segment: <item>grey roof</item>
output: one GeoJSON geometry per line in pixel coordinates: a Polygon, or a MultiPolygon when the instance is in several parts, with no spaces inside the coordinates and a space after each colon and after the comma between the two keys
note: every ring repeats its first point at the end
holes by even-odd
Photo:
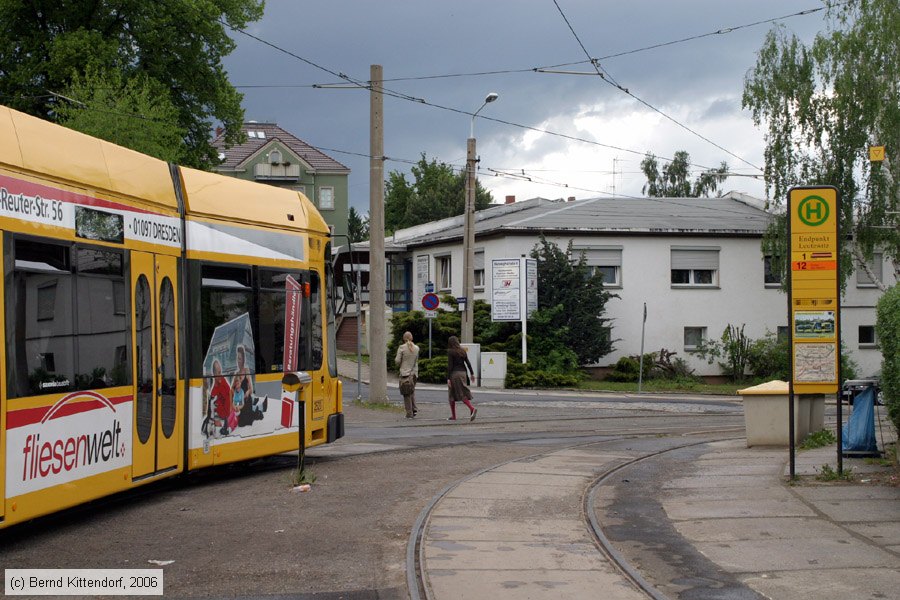
{"type": "MultiPolygon", "coordinates": [[[[740,194],[733,194],[719,198],[626,198],[602,197],[571,201],[550,200],[537,198],[515,203],[495,206],[476,212],[476,237],[498,234],[605,234],[727,235],[762,236],[772,218],[771,214],[754,205],[762,202],[740,194]]],[[[461,238],[463,234],[463,217],[459,216],[398,231],[390,241],[410,247],[461,238]]]]}
{"type": "MultiPolygon", "coordinates": [[[[731,192],[720,198],[624,198],[605,197],[570,201],[535,198],[515,203],[492,206],[476,213],[475,236],[482,237],[497,235],[536,235],[542,233],[549,235],[662,235],[762,237],[774,215],[762,209],[764,201],[738,192],[731,192]]],[[[385,253],[399,253],[412,248],[463,239],[464,219],[461,215],[400,230],[385,239],[385,253]]],[[[354,250],[368,251],[369,242],[353,243],[354,250]]]]}
{"type": "Polygon", "coordinates": [[[222,162],[217,168],[221,170],[233,170],[241,167],[243,163],[253,156],[265,146],[277,140],[287,147],[316,171],[343,173],[350,173],[349,168],[273,123],[246,122],[242,126],[242,130],[246,133],[250,131],[263,133],[264,138],[248,136],[246,142],[231,147],[226,149],[224,143],[224,134],[219,134],[213,139],[212,143],[224,157],[222,162]]]}

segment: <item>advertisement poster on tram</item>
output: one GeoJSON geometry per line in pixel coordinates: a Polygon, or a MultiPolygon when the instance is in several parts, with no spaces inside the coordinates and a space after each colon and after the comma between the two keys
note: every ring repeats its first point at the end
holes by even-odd
{"type": "Polygon", "coordinates": [[[128,466],[131,460],[132,436],[132,396],[108,397],[93,391],[77,391],[62,397],[53,406],[37,410],[27,409],[9,412],[7,416],[7,446],[6,491],[9,496],[17,496],[128,466]]]}
{"type": "Polygon", "coordinates": [[[283,366],[285,373],[297,370],[299,350],[299,331],[301,320],[301,285],[292,277],[288,275],[285,282],[286,293],[283,347],[283,366]]]}
{"type": "Polygon", "coordinates": [[[206,404],[206,416],[202,428],[204,437],[217,438],[244,433],[238,429],[253,426],[255,422],[264,420],[268,405],[268,396],[260,397],[255,388],[255,349],[250,315],[245,313],[215,328],[203,362],[204,384],[204,400],[206,404]]]}

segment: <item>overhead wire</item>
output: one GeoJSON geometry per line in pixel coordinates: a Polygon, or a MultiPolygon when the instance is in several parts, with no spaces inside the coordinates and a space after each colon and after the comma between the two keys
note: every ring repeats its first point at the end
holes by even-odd
{"type": "MultiPolygon", "coordinates": [[[[233,31],[240,33],[276,50],[332,75],[358,89],[365,89],[400,99],[447,111],[474,117],[475,113],[442,105],[380,86],[374,89],[370,82],[353,78],[344,73],[333,70],[301,56],[240,28],[231,25],[219,18],[220,23],[233,31]]],[[[723,151],[745,163],[755,170],[762,171],[762,169],[731,152],[679,122],[645,101],[639,98],[617,83],[614,79],[599,63],[599,59],[593,59],[569,22],[558,3],[553,0],[588,59],[584,61],[562,63],[553,66],[566,66],[588,62],[593,65],[598,74],[602,79],[673,122],[723,151]]],[[[638,155],[645,156],[647,152],[617,146],[562,133],[487,116],[479,115],[482,119],[534,132],[638,155]]],[[[823,9],[819,8],[741,26],[735,26],[732,30],[799,15],[812,13],[823,9]]],[[[708,171],[713,168],[695,163],[688,164],[708,171]]],[[[714,34],[705,34],[681,40],[685,41],[714,34]]],[[[389,159],[412,164],[417,162],[401,159],[389,159]]],[[[325,87],[329,84],[314,84],[308,87],[325,87]]],[[[660,45],[656,45],[628,52],[633,53],[660,45]]],[[[364,154],[344,151],[329,150],[364,156],[364,154]]],[[[657,156],[663,160],[671,161],[675,159],[662,156],[657,156]]],[[[432,76],[419,79],[437,78],[442,76],[432,76]]],[[[389,81],[401,81],[405,78],[397,78],[389,81]]],[[[680,43],[680,40],[664,44],[680,43]]],[[[462,73],[450,76],[462,76],[462,73]]],[[[262,86],[243,86],[247,87],[264,87],[262,86]]]]}
{"type": "MultiPolygon", "coordinates": [[[[470,73],[387,79],[382,82],[390,82],[435,79],[445,77],[458,77],[470,75],[517,73],[589,63],[603,80],[680,127],[761,173],[762,168],[748,161],[687,126],[639,97],[617,82],[599,61],[712,36],[799,16],[803,16],[823,10],[827,7],[819,7],[740,25],[722,28],[715,31],[643,47],[598,58],[593,58],[578,36],[559,4],[553,0],[558,10],[586,56],[587,61],[577,61],[527,69],[499,70],[470,73]]],[[[369,82],[355,79],[341,72],[335,71],[296,54],[240,28],[232,26],[220,18],[220,23],[232,30],[247,36],[316,68],[324,71],[348,83],[353,87],[372,90],[369,82]]],[[[531,126],[481,115],[485,120],[579,142],[644,156],[646,152],[616,146],[531,126]]],[[[471,112],[442,105],[380,86],[380,92],[385,95],[468,116],[475,116],[471,112]]],[[[285,87],[324,88],[331,84],[290,85],[284,84],[272,86],[234,86],[241,88],[285,87]]],[[[707,170],[712,168],[695,163],[688,164],[707,170]]],[[[670,157],[658,156],[662,160],[673,161],[670,157]]],[[[843,4],[853,0],[847,0],[833,5],[843,4]]]]}
{"type": "MultiPolygon", "coordinates": [[[[354,88],[370,90],[384,95],[459,114],[474,117],[473,112],[442,105],[380,86],[375,91],[369,82],[355,79],[343,73],[335,71],[298,55],[275,44],[219,19],[220,23],[237,33],[240,33],[276,50],[332,75],[349,84],[354,88]]],[[[642,156],[647,155],[646,151],[641,151],[604,143],[550,130],[478,114],[479,118],[489,121],[555,137],[642,156]]],[[[689,165],[711,171],[712,167],[695,163],[688,163],[689,165]]],[[[675,158],[663,156],[656,157],[671,162],[675,158]]],[[[316,84],[312,87],[323,87],[323,84],[316,84]]],[[[760,169],[751,164],[755,168],[760,169]]]]}
{"type": "Polygon", "coordinates": [[[616,82],[600,64],[599,59],[594,59],[583,43],[561,7],[556,0],[552,0],[558,11],[581,48],[590,61],[601,80],[611,85],[685,130],[731,156],[750,166],[762,171],[761,167],[757,166],[713,141],[632,93],[629,89],[616,82]]]}
{"type": "MultiPolygon", "coordinates": [[[[856,0],[845,0],[841,2],[833,2],[825,6],[803,10],[785,15],[738,25],[721,27],[717,30],[619,52],[585,60],[573,61],[536,67],[490,70],[471,72],[387,78],[382,81],[387,82],[421,81],[448,78],[469,77],[537,72],[547,69],[554,69],[562,67],[589,64],[594,60],[601,61],[639,53],[647,51],[697,40],[718,35],[724,35],[752,27],[786,20],[794,17],[805,16],[816,13],[831,7],[847,4],[856,0]]],[[[234,86],[241,88],[270,88],[293,87],[300,88],[315,87],[317,84],[273,84],[271,85],[254,85],[234,86]]]]}

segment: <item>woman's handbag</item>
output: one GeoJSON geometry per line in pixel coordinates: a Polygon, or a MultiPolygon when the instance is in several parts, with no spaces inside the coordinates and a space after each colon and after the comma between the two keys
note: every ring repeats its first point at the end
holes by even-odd
{"type": "Polygon", "coordinates": [[[399,380],[399,388],[402,395],[407,396],[413,394],[415,389],[415,385],[414,376],[412,374],[405,376],[401,376],[399,380]]]}

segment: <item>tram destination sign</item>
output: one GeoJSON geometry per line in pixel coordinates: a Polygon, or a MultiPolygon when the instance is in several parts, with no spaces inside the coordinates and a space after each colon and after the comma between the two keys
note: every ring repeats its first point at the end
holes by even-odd
{"type": "Polygon", "coordinates": [[[791,327],[792,377],[795,392],[801,394],[832,394],[838,391],[839,365],[839,198],[837,189],[829,186],[792,188],[789,192],[789,224],[790,258],[789,267],[790,295],[789,322],[791,327]]]}

